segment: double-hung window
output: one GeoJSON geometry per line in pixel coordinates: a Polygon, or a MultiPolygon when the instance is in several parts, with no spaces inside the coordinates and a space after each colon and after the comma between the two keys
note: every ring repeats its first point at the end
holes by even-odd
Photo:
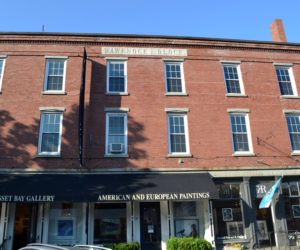
{"type": "Polygon", "coordinates": [[[247,113],[237,113],[230,111],[229,110],[230,114],[231,132],[232,136],[233,148],[234,154],[244,154],[242,153],[248,154],[252,154],[252,146],[250,132],[249,124],[248,115],[247,113]]]}
{"type": "Polygon", "coordinates": [[[110,94],[123,94],[127,92],[127,61],[125,60],[108,60],[107,63],[107,93],[110,94]]]}
{"type": "Polygon", "coordinates": [[[4,68],[5,60],[6,56],[1,56],[0,54],[0,93],[2,88],[2,83],[4,68]]]}
{"type": "Polygon", "coordinates": [[[106,116],[106,155],[116,156],[125,155],[127,154],[127,113],[123,112],[121,113],[107,113],[106,116]]]}
{"type": "Polygon", "coordinates": [[[46,61],[45,79],[44,82],[44,93],[63,93],[65,90],[65,84],[66,64],[66,57],[56,57],[54,58],[47,58],[46,61]]]}
{"type": "Polygon", "coordinates": [[[291,145],[292,151],[293,152],[297,153],[300,152],[300,114],[287,114],[286,117],[288,129],[289,136],[291,145]]]}
{"type": "Polygon", "coordinates": [[[275,64],[275,66],[277,78],[279,85],[280,91],[282,96],[297,96],[297,91],[296,89],[294,77],[293,77],[291,65],[287,64],[288,65],[280,64],[275,64]]]}
{"type": "Polygon", "coordinates": [[[59,111],[45,111],[47,110],[41,112],[40,132],[39,137],[38,154],[42,156],[42,155],[51,156],[60,156],[61,146],[62,123],[63,116],[63,113],[59,111]]]}
{"type": "Polygon", "coordinates": [[[240,64],[238,63],[222,63],[223,71],[225,82],[227,94],[240,95],[244,94],[244,90],[242,82],[240,67],[240,64]]]}
{"type": "Polygon", "coordinates": [[[164,65],[165,67],[165,75],[166,93],[169,94],[174,94],[174,95],[186,92],[185,87],[183,71],[183,66],[182,62],[178,61],[165,61],[164,65]]]}
{"type": "Polygon", "coordinates": [[[168,122],[168,129],[169,151],[169,155],[185,154],[189,154],[189,149],[187,127],[187,118],[186,114],[169,113],[167,114],[168,122]]]}

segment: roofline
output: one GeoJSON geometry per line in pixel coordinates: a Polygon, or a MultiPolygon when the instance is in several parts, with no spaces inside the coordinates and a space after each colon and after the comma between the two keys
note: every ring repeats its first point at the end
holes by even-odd
{"type": "Polygon", "coordinates": [[[124,38],[144,38],[165,39],[188,40],[209,41],[228,42],[243,43],[266,44],[273,45],[296,46],[300,46],[300,43],[280,42],[267,41],[249,40],[237,39],[215,38],[200,37],[186,36],[178,36],[156,35],[146,35],[140,34],[142,35],[130,34],[121,34],[99,33],[75,33],[55,32],[0,32],[0,36],[4,35],[37,36],[64,36],[68,37],[72,36],[83,37],[106,37],[117,38],[115,37],[124,38]]]}

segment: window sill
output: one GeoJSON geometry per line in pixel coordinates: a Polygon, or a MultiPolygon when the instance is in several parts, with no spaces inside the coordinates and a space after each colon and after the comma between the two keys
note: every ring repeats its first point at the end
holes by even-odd
{"type": "Polygon", "coordinates": [[[283,99],[300,99],[300,96],[285,95],[281,95],[280,98],[283,99]]]}
{"type": "Polygon", "coordinates": [[[294,156],[300,156],[300,152],[296,151],[294,152],[292,152],[291,155],[294,156]]]}
{"type": "Polygon", "coordinates": [[[105,92],[105,95],[112,96],[129,96],[129,93],[127,92],[118,92],[114,93],[110,92],[105,92]]]}
{"type": "Polygon", "coordinates": [[[249,96],[245,94],[233,93],[228,93],[227,92],[226,97],[241,97],[246,98],[249,96]]]}
{"type": "Polygon", "coordinates": [[[41,91],[42,95],[64,95],[68,94],[64,91],[42,91],[42,93],[41,91]]]}
{"type": "Polygon", "coordinates": [[[171,158],[191,158],[194,156],[191,154],[177,154],[173,153],[175,154],[168,154],[168,156],[166,157],[171,158]]]}
{"type": "Polygon", "coordinates": [[[36,154],[36,158],[57,158],[61,157],[61,156],[60,152],[59,154],[36,154]]]}
{"type": "Polygon", "coordinates": [[[127,154],[105,154],[104,157],[107,158],[129,158],[129,155],[127,154]]]}
{"type": "Polygon", "coordinates": [[[248,152],[239,153],[237,152],[235,153],[233,153],[232,156],[237,157],[251,157],[256,156],[256,154],[248,152]]]}
{"type": "Polygon", "coordinates": [[[177,92],[179,93],[175,92],[169,92],[164,94],[166,95],[164,96],[188,96],[188,94],[187,93],[183,93],[177,92]]]}

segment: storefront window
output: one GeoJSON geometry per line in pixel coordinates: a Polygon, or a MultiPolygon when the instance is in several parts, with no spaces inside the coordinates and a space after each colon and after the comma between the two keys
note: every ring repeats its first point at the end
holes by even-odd
{"type": "Polygon", "coordinates": [[[220,199],[213,202],[213,208],[214,206],[213,212],[214,216],[215,230],[216,237],[220,239],[239,239],[244,238],[244,226],[242,212],[240,194],[240,184],[216,184],[217,188],[219,192],[220,199]]]}
{"type": "Polygon", "coordinates": [[[297,234],[299,239],[300,237],[300,191],[299,193],[300,187],[300,182],[285,182],[283,183],[282,184],[282,190],[285,207],[287,224],[289,234],[292,236],[297,234]]]}
{"type": "Polygon", "coordinates": [[[94,209],[94,244],[112,243],[117,242],[126,242],[126,204],[122,203],[123,204],[95,204],[94,209]]]}
{"type": "Polygon", "coordinates": [[[83,204],[79,203],[54,203],[50,205],[49,220],[49,224],[48,243],[52,244],[63,245],[71,245],[76,244],[83,243],[83,236],[84,232],[83,228],[84,224],[83,218],[84,213],[83,204]]]}
{"type": "Polygon", "coordinates": [[[203,202],[201,201],[198,202],[192,201],[188,202],[174,202],[173,205],[174,220],[175,236],[178,237],[204,237],[204,230],[205,232],[204,223],[204,217],[203,202]]]}

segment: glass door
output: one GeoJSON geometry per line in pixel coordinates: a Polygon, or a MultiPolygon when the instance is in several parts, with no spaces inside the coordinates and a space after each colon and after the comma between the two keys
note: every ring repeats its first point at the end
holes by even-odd
{"type": "Polygon", "coordinates": [[[21,203],[17,203],[16,205],[15,220],[14,227],[13,246],[13,250],[16,250],[22,247],[26,246],[26,244],[30,243],[35,242],[36,233],[37,215],[37,204],[21,203]]]}
{"type": "Polygon", "coordinates": [[[140,227],[141,235],[141,249],[144,250],[160,250],[161,248],[161,226],[160,209],[160,205],[159,201],[154,203],[140,203],[140,211],[141,225],[140,223],[141,229],[140,227]]]}

